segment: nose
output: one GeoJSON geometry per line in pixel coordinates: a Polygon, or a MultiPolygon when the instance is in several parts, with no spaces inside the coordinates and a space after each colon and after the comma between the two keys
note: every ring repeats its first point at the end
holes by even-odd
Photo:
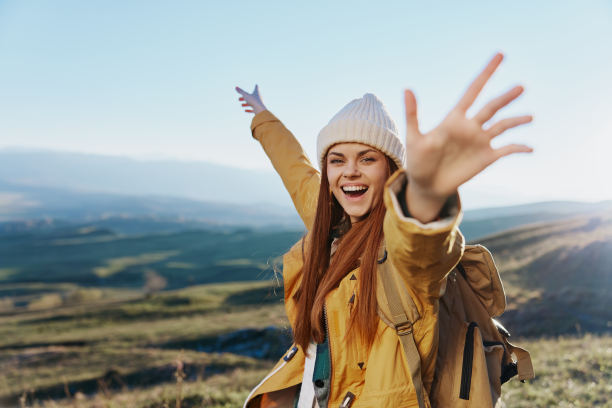
{"type": "Polygon", "coordinates": [[[344,168],[343,172],[343,176],[347,178],[352,178],[360,176],[360,172],[356,162],[350,160],[344,168]]]}

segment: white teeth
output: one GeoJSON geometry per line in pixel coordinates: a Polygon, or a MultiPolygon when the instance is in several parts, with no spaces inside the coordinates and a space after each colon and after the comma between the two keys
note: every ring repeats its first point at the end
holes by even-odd
{"type": "Polygon", "coordinates": [[[365,186],[345,186],[341,188],[343,189],[343,191],[347,192],[352,191],[356,191],[365,190],[368,188],[365,186]]]}

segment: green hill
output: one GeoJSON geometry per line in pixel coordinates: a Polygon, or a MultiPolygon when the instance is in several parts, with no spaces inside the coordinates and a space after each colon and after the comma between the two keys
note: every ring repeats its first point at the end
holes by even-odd
{"type": "Polygon", "coordinates": [[[298,231],[260,231],[248,229],[236,229],[232,231],[220,231],[198,230],[136,236],[119,235],[108,229],[83,228],[76,230],[71,229],[40,234],[16,234],[0,237],[0,282],[10,283],[23,282],[71,282],[94,286],[129,286],[136,287],[142,284],[143,270],[153,269],[167,278],[171,288],[199,283],[256,279],[271,275],[271,265],[275,257],[281,255],[302,235],[298,231]]]}
{"type": "Polygon", "coordinates": [[[490,249],[502,274],[508,297],[509,308],[501,319],[513,331],[522,335],[553,335],[566,333],[595,332],[612,332],[612,298],[609,293],[612,286],[612,213],[602,213],[598,215],[582,216],[571,219],[527,226],[485,238],[480,242],[490,249]]]}
{"type": "MultiPolygon", "coordinates": [[[[0,298],[6,307],[23,309],[37,303],[43,294],[55,292],[60,294],[62,301],[71,296],[75,287],[94,288],[122,288],[136,290],[174,289],[204,283],[270,279],[281,269],[280,256],[301,237],[302,232],[266,229],[236,228],[219,228],[215,230],[185,230],[136,234],[119,233],[112,227],[121,221],[114,218],[111,224],[74,226],[66,225],[0,234],[0,298]]],[[[612,299],[607,292],[612,285],[612,212],[592,214],[524,226],[486,237],[479,241],[491,250],[501,271],[508,295],[508,310],[501,319],[517,335],[537,335],[611,331],[612,324],[612,299]]],[[[138,228],[142,230],[146,222],[141,220],[138,228]]],[[[134,221],[129,219],[130,229],[134,221]]]]}

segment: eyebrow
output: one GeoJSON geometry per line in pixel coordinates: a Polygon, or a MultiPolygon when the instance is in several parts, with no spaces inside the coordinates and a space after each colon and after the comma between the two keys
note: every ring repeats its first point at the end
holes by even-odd
{"type": "MultiPolygon", "coordinates": [[[[361,156],[367,153],[372,152],[376,152],[376,150],[372,149],[368,149],[366,150],[360,151],[357,156],[361,156]]],[[[342,157],[345,157],[345,155],[341,153],[332,151],[331,150],[328,154],[328,156],[330,155],[334,155],[342,157]]]]}

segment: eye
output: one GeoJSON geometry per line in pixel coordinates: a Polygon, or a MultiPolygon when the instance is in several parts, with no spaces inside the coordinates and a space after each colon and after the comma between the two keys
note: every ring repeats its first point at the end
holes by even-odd
{"type": "Polygon", "coordinates": [[[376,160],[376,158],[369,156],[365,156],[367,157],[363,157],[362,160],[364,162],[375,162],[376,160]]]}
{"type": "Polygon", "coordinates": [[[330,159],[329,162],[331,164],[338,164],[342,163],[342,160],[337,158],[333,158],[335,159],[330,159]]]}

